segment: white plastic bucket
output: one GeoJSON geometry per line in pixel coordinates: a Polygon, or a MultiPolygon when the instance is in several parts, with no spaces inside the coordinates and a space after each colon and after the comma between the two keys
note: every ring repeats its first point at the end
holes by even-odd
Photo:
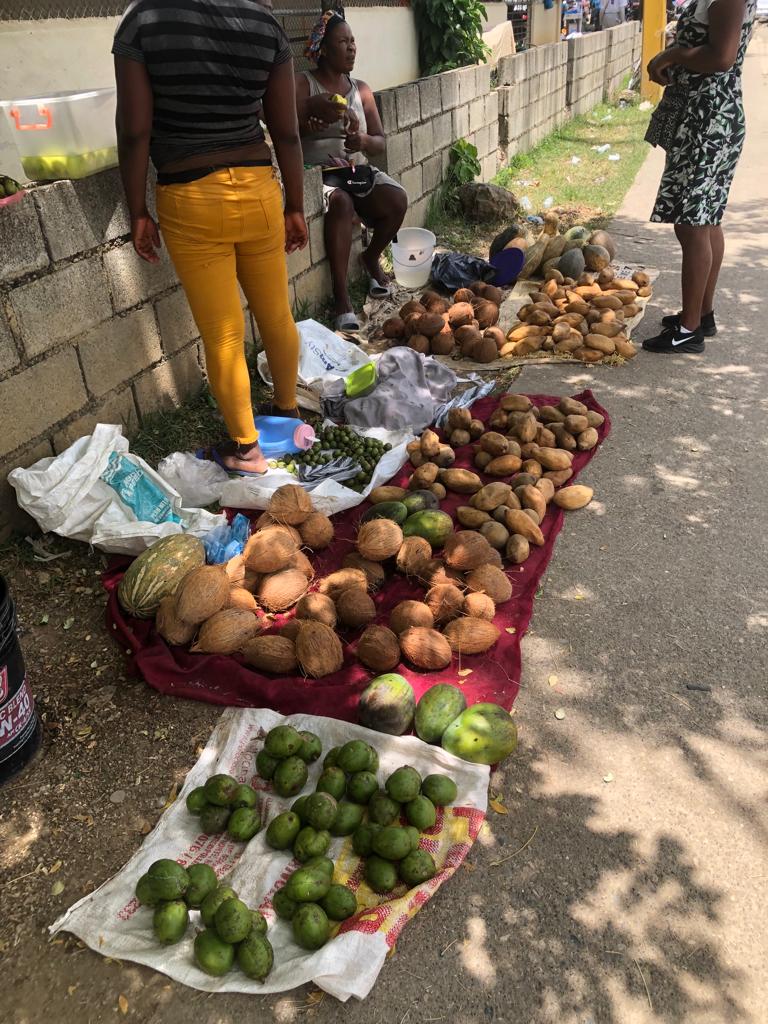
{"type": "Polygon", "coordinates": [[[415,289],[424,286],[429,280],[436,242],[436,236],[428,230],[419,228],[405,228],[398,231],[397,240],[391,244],[395,278],[400,285],[408,289],[415,289]]]}

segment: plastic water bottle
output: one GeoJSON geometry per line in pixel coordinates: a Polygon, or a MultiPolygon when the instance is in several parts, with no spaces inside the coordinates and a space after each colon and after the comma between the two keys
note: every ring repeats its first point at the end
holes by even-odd
{"type": "Polygon", "coordinates": [[[257,416],[254,423],[259,433],[259,444],[265,456],[272,457],[282,454],[308,450],[312,447],[316,439],[315,430],[308,424],[295,418],[272,416],[257,416]]]}

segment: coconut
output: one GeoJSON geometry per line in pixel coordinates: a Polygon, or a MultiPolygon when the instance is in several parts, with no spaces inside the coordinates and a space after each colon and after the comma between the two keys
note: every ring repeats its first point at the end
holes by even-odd
{"type": "Polygon", "coordinates": [[[315,577],[315,571],[309,558],[301,551],[297,550],[291,557],[285,569],[296,569],[303,572],[309,582],[315,577]]]}
{"type": "Polygon", "coordinates": [[[454,330],[462,326],[472,324],[475,318],[473,308],[469,300],[456,303],[450,307],[448,314],[450,327],[454,330]]]}
{"type": "Polygon", "coordinates": [[[269,635],[249,640],[243,647],[242,652],[244,659],[248,665],[259,670],[281,675],[293,673],[297,667],[297,661],[294,641],[283,635],[269,635]]]}
{"type": "Polygon", "coordinates": [[[329,517],[320,512],[312,512],[301,525],[299,530],[303,543],[313,550],[320,550],[328,547],[334,538],[334,527],[329,517]]]}
{"type": "Polygon", "coordinates": [[[389,624],[391,629],[395,634],[399,635],[407,629],[413,627],[434,628],[434,617],[429,607],[423,602],[412,600],[405,600],[396,605],[390,614],[389,624]]]}
{"type": "Polygon", "coordinates": [[[293,526],[297,526],[304,522],[313,511],[312,501],[308,493],[299,485],[288,484],[280,487],[273,493],[266,509],[276,522],[293,526]]]}
{"type": "Polygon", "coordinates": [[[289,640],[294,644],[303,623],[303,621],[295,618],[287,622],[281,629],[279,635],[289,640]]]}
{"type": "Polygon", "coordinates": [[[430,339],[439,334],[445,326],[445,322],[440,314],[427,313],[421,316],[418,325],[418,333],[422,334],[430,339]]]}
{"type": "Polygon", "coordinates": [[[399,637],[402,652],[409,661],[419,669],[435,671],[446,668],[452,660],[452,652],[450,644],[445,636],[433,629],[418,627],[407,628],[399,637]]]}
{"type": "Polygon", "coordinates": [[[446,299],[433,292],[428,292],[421,296],[421,304],[426,308],[429,313],[440,315],[446,313],[450,306],[450,302],[446,299]]]}
{"type": "Polygon", "coordinates": [[[504,603],[511,598],[513,589],[510,581],[504,572],[494,566],[486,564],[471,571],[467,577],[467,587],[470,592],[483,593],[489,595],[496,605],[504,603]]]}
{"type": "Polygon", "coordinates": [[[352,552],[344,557],[343,564],[344,567],[353,568],[360,570],[364,573],[367,579],[367,589],[372,592],[379,590],[386,580],[386,574],[382,565],[364,558],[358,552],[352,552]]]}
{"type": "Polygon", "coordinates": [[[225,563],[225,570],[232,586],[243,587],[246,569],[244,556],[241,554],[235,556],[225,563]]]}
{"type": "Polygon", "coordinates": [[[485,330],[495,325],[499,319],[499,306],[483,297],[474,305],[475,315],[481,330],[485,330]]]}
{"type": "Polygon", "coordinates": [[[359,628],[372,622],[376,615],[376,608],[373,601],[363,588],[350,588],[342,593],[336,601],[336,607],[339,620],[343,625],[352,628],[359,628]]]}
{"type": "Polygon", "coordinates": [[[502,556],[500,551],[494,548],[491,548],[489,560],[487,564],[490,566],[502,569],[504,564],[502,556]]]}
{"type": "Polygon", "coordinates": [[[393,631],[383,626],[374,625],[368,627],[363,633],[359,641],[356,653],[359,660],[368,668],[378,673],[391,671],[400,663],[401,655],[398,639],[393,631]]]}
{"type": "Polygon", "coordinates": [[[477,296],[470,288],[460,288],[454,293],[453,300],[453,304],[470,303],[470,305],[477,296]]]}
{"type": "Polygon", "coordinates": [[[255,615],[258,610],[258,605],[252,593],[243,587],[230,587],[228,606],[230,608],[237,608],[248,611],[255,615]]]}
{"type": "Polygon", "coordinates": [[[425,605],[431,611],[435,624],[440,625],[447,622],[461,614],[463,602],[463,594],[459,588],[451,584],[438,584],[429,590],[425,599],[425,605]]]}
{"type": "Polygon", "coordinates": [[[452,651],[464,655],[483,653],[495,644],[500,634],[500,630],[493,623],[480,618],[464,617],[451,622],[446,628],[445,637],[452,651]]]}
{"type": "Polygon", "coordinates": [[[441,332],[431,338],[430,345],[430,350],[433,355],[448,355],[452,353],[455,347],[455,342],[452,334],[449,329],[447,332],[441,332]]]}
{"type": "Polygon", "coordinates": [[[462,611],[466,616],[483,619],[492,623],[496,613],[496,606],[492,599],[485,593],[469,593],[465,598],[462,611]]]}
{"type": "Polygon", "coordinates": [[[294,606],[301,597],[306,593],[308,582],[304,573],[297,569],[290,569],[265,576],[262,580],[258,592],[258,599],[260,604],[269,611],[276,612],[284,611],[294,606]]]}
{"type": "Polygon", "coordinates": [[[247,590],[253,594],[255,594],[258,589],[262,576],[261,574],[246,568],[242,586],[247,590]]]}
{"type": "Polygon", "coordinates": [[[403,542],[403,535],[401,527],[392,521],[384,519],[374,519],[362,525],[357,535],[357,548],[362,556],[372,561],[381,562],[395,556],[398,552],[403,542]]]}
{"type": "Polygon", "coordinates": [[[306,675],[315,678],[321,678],[339,671],[343,664],[343,649],[339,638],[330,627],[322,623],[310,620],[303,623],[296,640],[296,653],[299,666],[306,675]]]}
{"type": "Polygon", "coordinates": [[[176,612],[176,596],[170,595],[162,599],[157,611],[155,624],[158,634],[171,645],[185,645],[191,642],[196,631],[196,626],[186,622],[179,618],[176,612]]]}
{"type": "Polygon", "coordinates": [[[208,653],[231,654],[241,649],[246,642],[254,637],[259,631],[259,622],[252,612],[236,608],[231,608],[217,612],[201,625],[196,642],[189,650],[196,653],[208,653]]]}
{"type": "Polygon", "coordinates": [[[335,629],[337,621],[336,607],[331,598],[326,595],[318,593],[310,593],[301,597],[296,606],[295,615],[297,620],[312,620],[319,621],[335,629]]]}
{"type": "Polygon", "coordinates": [[[285,536],[290,539],[293,544],[298,547],[302,545],[302,536],[298,529],[292,526],[286,524],[276,523],[265,523],[255,532],[259,532],[273,536],[277,533],[285,536]]]}
{"type": "Polygon", "coordinates": [[[484,331],[483,340],[491,340],[496,346],[497,350],[499,353],[506,343],[506,337],[503,331],[497,326],[491,326],[484,331]]]}
{"type": "Polygon", "coordinates": [[[408,347],[413,350],[423,355],[428,355],[430,352],[430,344],[429,340],[426,336],[417,333],[411,336],[408,341],[408,347]]]}
{"type": "Polygon", "coordinates": [[[223,565],[214,566],[202,566],[193,570],[183,579],[177,592],[176,615],[185,622],[192,624],[200,624],[224,608],[228,600],[230,587],[229,578],[223,565]]]}
{"type": "Polygon", "coordinates": [[[490,546],[484,538],[473,531],[463,530],[449,536],[444,544],[444,558],[449,567],[463,572],[474,569],[487,562],[490,546]]]}
{"type": "Polygon", "coordinates": [[[448,567],[439,560],[431,559],[419,566],[416,580],[428,589],[443,584],[455,584],[463,587],[463,577],[461,573],[448,567]]]}
{"type": "Polygon", "coordinates": [[[492,285],[486,284],[481,294],[484,299],[495,304],[497,306],[501,306],[503,299],[503,292],[497,287],[492,285]]]}
{"type": "Polygon", "coordinates": [[[398,571],[410,576],[416,575],[423,563],[429,560],[432,555],[432,547],[426,539],[418,536],[413,536],[405,538],[396,556],[396,564],[398,571]]]}
{"type": "Polygon", "coordinates": [[[320,593],[326,594],[335,602],[344,590],[354,587],[366,589],[368,585],[366,574],[359,568],[344,568],[333,573],[321,580],[319,587],[320,593]]]}
{"type": "Polygon", "coordinates": [[[405,321],[409,315],[416,313],[420,315],[426,312],[425,308],[419,301],[411,300],[403,305],[400,310],[399,313],[400,318],[405,321]]]}
{"type": "Polygon", "coordinates": [[[499,351],[496,343],[494,339],[484,337],[472,347],[471,351],[467,353],[468,358],[482,364],[487,364],[493,362],[498,356],[499,351]]]}
{"type": "Polygon", "coordinates": [[[399,317],[391,317],[384,322],[382,329],[385,338],[392,340],[403,338],[405,330],[405,322],[399,317]]]}
{"type": "Polygon", "coordinates": [[[281,570],[286,567],[297,549],[295,542],[286,534],[270,528],[253,534],[248,540],[244,548],[244,555],[247,568],[260,573],[269,573],[281,570]]]}

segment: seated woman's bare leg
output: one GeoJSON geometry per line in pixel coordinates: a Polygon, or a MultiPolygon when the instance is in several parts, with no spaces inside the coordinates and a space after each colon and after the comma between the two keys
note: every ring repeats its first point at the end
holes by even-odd
{"type": "Polygon", "coordinates": [[[361,260],[366,270],[373,279],[385,286],[389,284],[389,280],[380,263],[380,258],[385,248],[394,238],[402,225],[407,210],[408,200],[405,191],[390,185],[378,185],[367,197],[355,199],[355,206],[359,215],[372,229],[372,236],[368,246],[361,256],[361,260]]]}
{"type": "Polygon", "coordinates": [[[348,270],[352,241],[355,208],[349,194],[337,188],[330,196],[324,224],[326,250],[329,260],[335,304],[336,315],[352,311],[352,304],[348,290],[348,270]]]}

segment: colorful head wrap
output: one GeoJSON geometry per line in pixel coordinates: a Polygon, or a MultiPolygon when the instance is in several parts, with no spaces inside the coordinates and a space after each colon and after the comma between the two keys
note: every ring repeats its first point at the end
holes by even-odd
{"type": "Polygon", "coordinates": [[[321,49],[326,35],[337,24],[343,23],[346,20],[336,11],[329,10],[324,12],[318,21],[311,30],[307,45],[304,54],[306,58],[317,64],[319,61],[321,49]]]}

